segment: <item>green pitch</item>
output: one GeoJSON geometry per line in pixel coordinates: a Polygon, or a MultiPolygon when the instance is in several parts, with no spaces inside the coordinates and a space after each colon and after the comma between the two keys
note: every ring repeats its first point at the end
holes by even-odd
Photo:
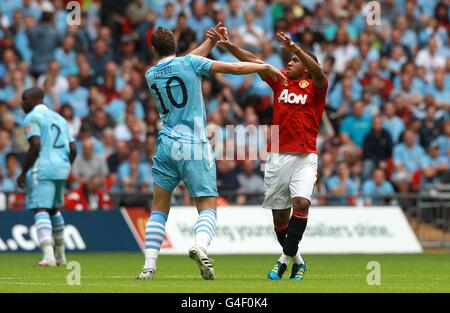
{"type": "Polygon", "coordinates": [[[309,268],[303,281],[296,282],[285,279],[281,281],[270,281],[266,279],[266,274],[276,259],[275,256],[244,255],[234,256],[213,256],[217,279],[213,281],[203,281],[194,262],[186,256],[161,256],[158,264],[157,277],[152,281],[135,281],[135,277],[141,269],[144,257],[138,253],[90,253],[68,254],[69,261],[78,261],[81,266],[81,286],[69,286],[65,280],[70,271],[65,268],[37,268],[32,265],[41,257],[37,254],[1,254],[0,256],[0,292],[180,292],[196,293],[215,292],[450,292],[450,255],[434,255],[430,254],[416,255],[305,255],[309,268]],[[366,268],[369,261],[378,261],[381,266],[381,286],[371,286],[367,285],[367,276],[370,271],[366,268]]]}

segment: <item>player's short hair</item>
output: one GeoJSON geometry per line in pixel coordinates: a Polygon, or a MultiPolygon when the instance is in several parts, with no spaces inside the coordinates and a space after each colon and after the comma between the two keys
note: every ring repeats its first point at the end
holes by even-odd
{"type": "Polygon", "coordinates": [[[167,56],[175,54],[176,48],[176,44],[174,34],[168,29],[160,27],[152,34],[151,43],[153,47],[158,53],[160,57],[167,56]]]}

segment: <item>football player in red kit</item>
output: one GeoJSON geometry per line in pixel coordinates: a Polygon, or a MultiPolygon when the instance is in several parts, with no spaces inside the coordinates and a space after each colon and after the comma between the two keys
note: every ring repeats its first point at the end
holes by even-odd
{"type": "MultiPolygon", "coordinates": [[[[290,257],[293,262],[290,280],[302,280],[307,267],[298,250],[299,244],[306,228],[311,198],[316,180],[318,159],[316,141],[324,108],[328,83],[326,77],[315,56],[305,51],[294,43],[286,34],[281,32],[277,34],[277,39],[282,43],[282,47],[292,54],[286,70],[281,72],[288,78],[288,86],[283,85],[280,81],[274,81],[266,75],[261,76],[273,90],[274,96],[272,125],[278,126],[279,132],[278,138],[272,138],[268,148],[269,154],[265,170],[265,196],[263,207],[272,210],[275,230],[279,242],[283,249],[282,255],[268,274],[268,279],[279,280],[287,269],[290,257]]],[[[265,63],[253,54],[241,48],[229,41],[225,30],[222,35],[223,39],[219,43],[241,61],[260,63],[265,63]]]]}

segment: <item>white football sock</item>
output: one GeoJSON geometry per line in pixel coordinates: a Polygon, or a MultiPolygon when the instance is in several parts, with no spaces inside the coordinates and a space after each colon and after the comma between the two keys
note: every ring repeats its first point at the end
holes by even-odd
{"type": "Polygon", "coordinates": [[[206,254],[210,243],[215,233],[217,214],[215,210],[210,208],[201,210],[200,212],[195,225],[195,245],[202,249],[206,254]]]}
{"type": "Polygon", "coordinates": [[[289,257],[283,253],[282,253],[279,259],[279,262],[286,264],[289,264],[289,257]]]}
{"type": "Polygon", "coordinates": [[[293,262],[297,264],[304,264],[304,261],[302,257],[301,256],[300,251],[298,251],[296,255],[293,257],[292,258],[293,262]]]}
{"type": "Polygon", "coordinates": [[[37,212],[34,216],[38,239],[40,247],[43,253],[43,258],[48,261],[54,261],[55,259],[52,236],[52,225],[49,214],[46,212],[37,212]]]}
{"type": "Polygon", "coordinates": [[[165,224],[167,220],[168,215],[162,212],[155,210],[153,210],[147,222],[145,234],[145,260],[144,269],[151,269],[156,270],[156,264],[157,260],[160,250],[162,244],[164,240],[165,230],[165,224]]]}

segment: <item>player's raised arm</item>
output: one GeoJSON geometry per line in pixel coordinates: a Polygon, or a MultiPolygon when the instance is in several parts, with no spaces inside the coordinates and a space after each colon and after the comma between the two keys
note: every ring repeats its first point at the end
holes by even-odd
{"type": "Polygon", "coordinates": [[[280,70],[271,65],[263,63],[263,64],[247,62],[232,62],[232,63],[217,61],[213,61],[211,68],[211,73],[218,73],[229,74],[242,75],[256,73],[264,75],[269,75],[274,81],[281,80],[284,85],[287,85],[287,79],[280,70]]]}
{"type": "Polygon", "coordinates": [[[218,22],[214,29],[209,29],[206,34],[206,40],[196,48],[190,52],[190,54],[195,55],[206,57],[209,53],[215,46],[218,41],[222,39],[219,32],[220,28],[224,28],[221,22],[218,22]]]}
{"type": "Polygon", "coordinates": [[[207,33],[207,38],[217,38],[217,34],[220,38],[217,42],[217,44],[225,48],[234,56],[239,60],[243,62],[249,62],[262,64],[266,63],[254,54],[248,51],[241,48],[229,40],[227,29],[224,27],[220,27],[214,29],[207,33]],[[212,36],[213,32],[215,37],[212,36]]]}
{"type": "Polygon", "coordinates": [[[278,32],[277,35],[277,39],[281,41],[283,45],[282,47],[292,53],[296,55],[308,70],[311,74],[314,83],[317,87],[321,88],[325,87],[326,83],[326,78],[325,74],[319,64],[307,53],[300,47],[295,44],[284,32],[278,32]]]}
{"type": "MultiPolygon", "coordinates": [[[[254,54],[248,51],[243,49],[235,44],[229,40],[228,32],[225,27],[220,27],[214,29],[207,33],[207,37],[212,39],[213,38],[217,38],[217,36],[220,36],[220,40],[217,41],[217,44],[225,48],[235,57],[239,60],[243,62],[249,62],[261,64],[266,63],[254,54]]],[[[264,73],[259,72],[258,74],[264,79],[266,78],[264,73]]]]}

